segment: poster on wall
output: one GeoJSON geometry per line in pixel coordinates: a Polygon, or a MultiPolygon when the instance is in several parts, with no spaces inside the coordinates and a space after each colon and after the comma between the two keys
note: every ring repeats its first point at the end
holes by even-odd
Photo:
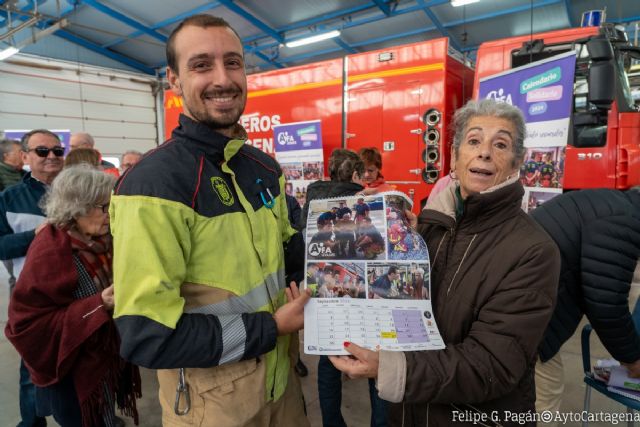
{"type": "MultiPolygon", "coordinates": [[[[70,130],[51,129],[50,131],[56,134],[60,139],[62,145],[65,149],[65,157],[69,150],[69,143],[71,134],[70,130]]],[[[4,130],[4,137],[8,139],[16,140],[20,141],[23,135],[29,132],[31,130],[4,130]]]]}
{"type": "Polygon", "coordinates": [[[300,205],[304,205],[306,198],[306,188],[310,183],[323,178],[324,162],[323,158],[321,124],[321,120],[298,122],[277,125],[273,127],[276,159],[282,167],[286,182],[286,190],[287,194],[294,196],[300,205]]]}
{"type": "Polygon", "coordinates": [[[520,178],[525,190],[522,208],[529,212],[555,196],[562,193],[564,174],[565,152],[569,134],[570,117],[572,110],[573,88],[576,57],[575,52],[568,52],[480,80],[479,97],[505,102],[520,108],[524,115],[527,128],[527,133],[524,143],[526,150],[524,161],[520,171],[520,178]]]}

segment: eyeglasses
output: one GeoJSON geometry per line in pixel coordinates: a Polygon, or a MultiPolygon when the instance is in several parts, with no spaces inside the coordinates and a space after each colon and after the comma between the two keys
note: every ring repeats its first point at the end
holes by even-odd
{"type": "Polygon", "coordinates": [[[94,205],[95,208],[101,209],[103,213],[108,213],[109,211],[110,203],[105,203],[107,204],[102,204],[94,205]]]}
{"type": "Polygon", "coordinates": [[[53,153],[56,157],[60,157],[64,155],[65,149],[64,151],[64,147],[58,146],[52,148],[48,148],[43,146],[38,146],[38,147],[31,149],[27,150],[27,152],[29,152],[34,151],[38,157],[44,158],[48,157],[49,153],[50,152],[54,152],[53,153]]]}

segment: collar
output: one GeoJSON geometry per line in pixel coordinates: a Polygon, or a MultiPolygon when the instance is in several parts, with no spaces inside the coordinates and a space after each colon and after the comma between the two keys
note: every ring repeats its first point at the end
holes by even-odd
{"type": "Polygon", "coordinates": [[[23,180],[26,184],[31,185],[41,186],[45,189],[49,187],[49,185],[41,181],[35,177],[33,176],[31,170],[24,175],[23,180]]]}
{"type": "Polygon", "coordinates": [[[240,124],[236,123],[234,127],[234,138],[230,138],[220,133],[216,130],[203,123],[194,120],[183,114],[179,115],[179,126],[173,130],[172,137],[175,138],[187,139],[193,142],[206,152],[211,152],[224,153],[227,143],[232,140],[241,140],[243,143],[247,136],[246,132],[240,124]]]}
{"type": "Polygon", "coordinates": [[[480,193],[468,196],[464,202],[462,216],[456,221],[456,194],[459,184],[449,186],[444,190],[437,194],[433,201],[429,200],[424,210],[433,212],[425,212],[423,217],[428,223],[430,218],[440,222],[444,221],[458,224],[459,229],[468,229],[472,234],[493,227],[518,214],[521,210],[521,206],[524,190],[517,176],[480,193]],[[449,219],[443,219],[444,215],[449,219]]]}

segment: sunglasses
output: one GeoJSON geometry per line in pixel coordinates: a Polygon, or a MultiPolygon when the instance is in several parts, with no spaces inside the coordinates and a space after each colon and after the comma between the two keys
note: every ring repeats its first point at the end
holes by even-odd
{"type": "Polygon", "coordinates": [[[56,157],[60,157],[64,155],[65,149],[64,151],[64,147],[58,146],[52,148],[48,148],[43,146],[42,146],[37,147],[32,149],[30,149],[26,152],[31,152],[31,151],[35,152],[38,157],[44,158],[48,157],[49,153],[50,152],[54,152],[53,153],[56,157]]]}

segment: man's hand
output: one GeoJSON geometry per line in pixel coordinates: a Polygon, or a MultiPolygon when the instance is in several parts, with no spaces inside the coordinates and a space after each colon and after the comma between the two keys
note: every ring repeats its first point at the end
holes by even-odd
{"type": "Polygon", "coordinates": [[[306,289],[301,294],[294,282],[291,282],[290,287],[285,290],[288,303],[282,306],[275,312],[273,316],[277,326],[278,335],[287,335],[303,328],[304,324],[304,307],[311,297],[310,289],[306,289]]]}
{"type": "Polygon", "coordinates": [[[351,356],[329,356],[330,362],[339,370],[345,373],[351,378],[376,378],[378,375],[379,357],[379,353],[364,348],[349,342],[344,343],[345,350],[351,354],[351,356]]]}
{"type": "Polygon", "coordinates": [[[629,376],[633,378],[640,378],[640,360],[636,360],[635,362],[631,363],[623,363],[621,364],[627,368],[629,372],[629,376]]]}
{"type": "Polygon", "coordinates": [[[114,288],[113,283],[112,285],[102,291],[101,296],[103,303],[104,307],[109,311],[112,311],[114,307],[114,288]]]}

